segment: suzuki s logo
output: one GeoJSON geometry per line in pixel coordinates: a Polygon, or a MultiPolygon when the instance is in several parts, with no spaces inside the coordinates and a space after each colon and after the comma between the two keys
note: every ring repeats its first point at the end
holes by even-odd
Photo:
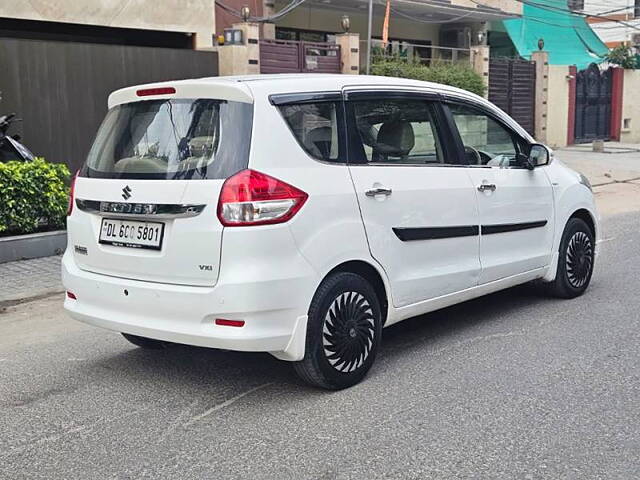
{"type": "Polygon", "coordinates": [[[123,199],[127,200],[132,197],[131,192],[132,192],[131,188],[127,185],[122,190],[123,193],[122,194],[123,199]]]}

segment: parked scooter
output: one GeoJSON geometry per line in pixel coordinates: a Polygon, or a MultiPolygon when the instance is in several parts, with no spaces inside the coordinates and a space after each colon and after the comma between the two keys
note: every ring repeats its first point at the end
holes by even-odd
{"type": "Polygon", "coordinates": [[[16,118],[14,113],[0,116],[0,162],[4,162],[13,160],[30,161],[34,159],[35,157],[31,151],[22,144],[20,143],[21,135],[8,135],[8,131],[12,123],[22,120],[16,118]]]}

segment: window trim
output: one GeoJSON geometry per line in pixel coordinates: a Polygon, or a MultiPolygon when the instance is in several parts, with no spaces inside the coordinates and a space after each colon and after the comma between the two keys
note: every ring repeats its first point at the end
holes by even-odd
{"type": "MultiPolygon", "coordinates": [[[[531,142],[516,131],[501,118],[493,112],[481,104],[474,102],[468,102],[462,99],[451,97],[447,97],[441,104],[443,113],[447,120],[451,134],[452,141],[456,144],[459,156],[465,158],[464,162],[467,167],[476,168],[515,169],[528,169],[523,166],[512,165],[506,166],[482,165],[470,164],[466,161],[466,157],[464,153],[464,143],[449,107],[452,104],[474,109],[485,115],[493,120],[505,129],[509,133],[514,144],[521,143],[526,146],[530,146],[531,142]]],[[[527,152],[519,152],[525,154],[527,152]]]]}
{"type": "Polygon", "coordinates": [[[467,166],[460,161],[465,157],[459,154],[457,147],[452,141],[450,127],[444,119],[441,105],[442,95],[438,93],[421,91],[372,89],[368,90],[344,91],[345,100],[348,158],[350,166],[369,167],[427,167],[431,168],[443,167],[447,168],[467,166]],[[428,107],[432,117],[438,141],[443,150],[442,154],[445,159],[455,158],[459,163],[409,163],[395,164],[383,162],[374,162],[362,161],[362,142],[358,132],[353,103],[357,101],[374,101],[377,100],[408,100],[429,102],[428,107]],[[354,161],[357,157],[359,161],[354,161]]]}

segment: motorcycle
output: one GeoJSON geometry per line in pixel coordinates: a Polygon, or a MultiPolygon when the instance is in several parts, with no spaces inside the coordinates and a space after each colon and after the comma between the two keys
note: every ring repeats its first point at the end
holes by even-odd
{"type": "Polygon", "coordinates": [[[0,116],[0,162],[5,162],[14,160],[25,161],[32,161],[35,157],[31,151],[20,142],[21,137],[17,134],[11,136],[7,133],[12,123],[22,120],[16,118],[14,113],[0,116]]]}

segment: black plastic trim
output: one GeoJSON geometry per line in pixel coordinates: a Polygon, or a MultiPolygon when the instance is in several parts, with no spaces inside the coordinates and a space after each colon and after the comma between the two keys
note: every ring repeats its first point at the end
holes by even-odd
{"type": "Polygon", "coordinates": [[[486,235],[504,233],[517,231],[529,229],[539,228],[543,227],[547,225],[547,220],[543,220],[539,221],[519,223],[504,224],[490,225],[482,225],[481,230],[482,234],[486,235]]]}
{"type": "Polygon", "coordinates": [[[346,90],[344,96],[346,101],[365,100],[377,100],[381,99],[385,100],[394,99],[414,99],[418,98],[438,101],[442,99],[442,97],[439,93],[433,92],[428,92],[417,90],[385,90],[385,86],[379,86],[381,87],[362,90],[346,90]]]}
{"type": "Polygon", "coordinates": [[[342,101],[343,97],[341,91],[329,91],[327,92],[313,92],[297,93],[275,94],[269,96],[269,100],[272,105],[278,106],[294,104],[325,102],[335,102],[342,101]]]}
{"type": "Polygon", "coordinates": [[[475,236],[479,235],[479,227],[476,225],[470,225],[468,226],[427,227],[411,227],[407,228],[401,227],[394,227],[393,231],[398,238],[402,241],[429,240],[471,236],[475,236]]]}

